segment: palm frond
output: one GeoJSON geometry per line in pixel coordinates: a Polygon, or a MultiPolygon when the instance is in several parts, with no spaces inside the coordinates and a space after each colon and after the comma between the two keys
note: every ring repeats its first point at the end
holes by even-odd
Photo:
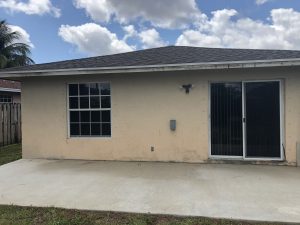
{"type": "Polygon", "coordinates": [[[6,67],[7,65],[8,60],[7,59],[5,56],[0,54],[0,69],[2,69],[6,67]]]}
{"type": "Polygon", "coordinates": [[[30,47],[29,45],[22,43],[15,43],[10,45],[9,45],[5,47],[2,51],[2,53],[7,55],[12,54],[22,54],[26,55],[25,54],[29,55],[31,54],[30,47]]]}
{"type": "Polygon", "coordinates": [[[12,58],[8,59],[7,65],[6,66],[7,68],[12,67],[22,66],[34,64],[34,61],[30,58],[26,56],[22,55],[12,55],[12,58]]]}
{"type": "Polygon", "coordinates": [[[5,20],[1,21],[0,22],[0,68],[12,67],[17,66],[22,66],[27,65],[34,64],[34,61],[28,56],[31,54],[30,47],[29,45],[22,43],[17,43],[16,41],[20,39],[21,34],[18,32],[12,32],[5,20]]]}

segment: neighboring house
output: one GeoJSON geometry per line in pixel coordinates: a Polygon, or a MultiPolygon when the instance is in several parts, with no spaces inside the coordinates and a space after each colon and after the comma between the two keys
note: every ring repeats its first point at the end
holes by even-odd
{"type": "Polygon", "coordinates": [[[290,165],[296,165],[296,145],[300,140],[300,51],[232,49],[220,49],[171,46],[127,53],[73,60],[1,70],[0,77],[22,82],[23,157],[28,158],[146,161],[205,162],[211,159],[226,159],[279,162],[290,165]]]}
{"type": "Polygon", "coordinates": [[[20,82],[5,80],[0,79],[0,103],[20,103],[21,101],[21,86],[20,82]]]}

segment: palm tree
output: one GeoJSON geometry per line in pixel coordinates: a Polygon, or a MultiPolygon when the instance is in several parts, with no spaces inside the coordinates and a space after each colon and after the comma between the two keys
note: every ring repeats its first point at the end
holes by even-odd
{"type": "Polygon", "coordinates": [[[8,25],[5,21],[0,21],[0,69],[19,66],[34,64],[34,62],[29,56],[31,52],[30,50],[30,46],[26,44],[17,42],[19,39],[21,34],[18,32],[12,32],[8,25]]]}

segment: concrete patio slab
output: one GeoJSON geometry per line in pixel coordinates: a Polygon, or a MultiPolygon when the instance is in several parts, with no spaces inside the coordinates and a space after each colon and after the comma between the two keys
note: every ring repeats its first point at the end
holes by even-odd
{"type": "Polygon", "coordinates": [[[20,160],[0,167],[0,204],[12,204],[24,206],[50,206],[90,210],[118,211],[163,214],[170,214],[239,219],[267,221],[300,222],[300,168],[292,167],[245,165],[161,163],[111,162],[64,160],[20,160]]]}

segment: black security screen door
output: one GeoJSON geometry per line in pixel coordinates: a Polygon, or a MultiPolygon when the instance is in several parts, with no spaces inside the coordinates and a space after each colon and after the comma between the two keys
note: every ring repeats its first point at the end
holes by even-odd
{"type": "Polygon", "coordinates": [[[245,95],[245,111],[246,125],[245,123],[246,131],[246,158],[280,158],[281,154],[280,137],[280,83],[276,81],[273,82],[250,82],[244,83],[245,95]]]}
{"type": "Polygon", "coordinates": [[[211,84],[211,155],[218,156],[243,156],[243,141],[242,118],[242,83],[236,82],[238,83],[215,83],[211,84]]]}
{"type": "Polygon", "coordinates": [[[210,105],[211,129],[211,155],[219,157],[238,157],[246,159],[257,158],[265,159],[268,158],[281,158],[281,147],[280,102],[280,81],[268,81],[266,82],[243,82],[211,83],[211,101],[210,105]]]}

